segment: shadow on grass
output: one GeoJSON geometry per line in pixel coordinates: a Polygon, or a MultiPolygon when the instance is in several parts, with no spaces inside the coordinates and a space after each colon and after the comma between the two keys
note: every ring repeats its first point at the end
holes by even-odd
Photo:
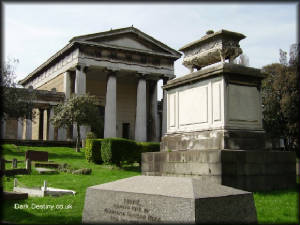
{"type": "Polygon", "coordinates": [[[23,157],[21,156],[25,157],[25,151],[23,150],[18,150],[4,149],[2,153],[5,159],[5,155],[14,156],[16,156],[23,157]],[[20,152],[17,152],[18,151],[20,152]]]}
{"type": "Polygon", "coordinates": [[[61,153],[61,152],[57,154],[57,153],[48,152],[48,157],[51,158],[70,159],[85,159],[84,155],[75,155],[68,153],[61,153]]]}
{"type": "Polygon", "coordinates": [[[254,192],[258,194],[268,195],[277,196],[275,195],[281,196],[279,195],[285,194],[289,192],[299,192],[300,184],[298,183],[296,183],[294,187],[291,187],[287,189],[280,190],[264,191],[260,191],[254,192]]]}
{"type": "Polygon", "coordinates": [[[139,166],[127,165],[123,165],[119,168],[126,171],[137,172],[141,172],[141,167],[139,166]]]}

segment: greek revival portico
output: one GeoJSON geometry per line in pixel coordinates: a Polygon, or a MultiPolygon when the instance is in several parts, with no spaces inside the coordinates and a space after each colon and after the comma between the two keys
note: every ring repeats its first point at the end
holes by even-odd
{"type": "MultiPolygon", "coordinates": [[[[87,93],[97,96],[99,101],[99,106],[103,107],[104,111],[104,137],[123,137],[137,140],[138,141],[159,141],[161,129],[163,133],[166,129],[164,120],[161,128],[157,110],[157,83],[161,78],[165,82],[170,79],[174,79],[174,61],[180,57],[180,53],[133,27],[125,28],[98,33],[74,37],[70,41],[67,45],[29,75],[18,83],[26,87],[32,86],[36,89],[47,89],[55,87],[60,91],[65,93],[65,97],[68,98],[73,94],[83,94],[87,93]]],[[[80,127],[84,137],[89,128],[87,127],[80,127]]],[[[73,139],[76,134],[76,129],[73,129],[73,139]]]]}

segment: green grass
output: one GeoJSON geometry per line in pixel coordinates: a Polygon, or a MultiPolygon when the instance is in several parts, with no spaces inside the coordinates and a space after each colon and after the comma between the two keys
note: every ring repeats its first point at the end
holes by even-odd
{"type": "Polygon", "coordinates": [[[275,191],[262,193],[254,193],[254,197],[258,220],[260,224],[286,224],[290,223],[295,224],[299,224],[299,193],[295,190],[286,190],[284,191],[275,191]]]}
{"type": "MultiPolygon", "coordinates": [[[[81,223],[81,219],[84,203],[85,194],[87,187],[112,181],[128,177],[139,175],[138,167],[124,167],[122,170],[114,166],[90,164],[85,160],[84,151],[82,150],[78,153],[71,148],[61,147],[26,147],[20,146],[18,150],[11,145],[3,145],[3,152],[6,160],[10,160],[16,158],[19,160],[24,160],[25,156],[25,152],[27,149],[49,151],[49,160],[61,163],[68,163],[74,168],[92,168],[92,175],[75,175],[68,173],[64,173],[49,175],[40,175],[35,171],[30,175],[17,175],[15,176],[20,182],[29,187],[42,186],[44,180],[47,180],[49,187],[54,187],[58,188],[71,189],[76,191],[76,196],[67,195],[59,197],[48,197],[40,198],[38,197],[30,198],[26,200],[5,202],[2,206],[3,220],[15,223],[44,224],[68,224],[81,223]],[[36,204],[41,205],[45,204],[50,205],[63,205],[65,209],[44,210],[40,209],[31,209],[32,204],[36,204]],[[29,208],[27,209],[15,209],[14,207],[15,203],[22,204],[28,204],[29,208]],[[66,209],[71,206],[71,209],[66,209]]],[[[4,190],[8,191],[12,191],[13,187],[13,177],[4,177],[3,184],[4,190]]],[[[18,163],[18,168],[25,167],[24,163],[18,163]]],[[[6,167],[7,169],[11,168],[11,163],[6,163],[6,167]]]]}
{"type": "MultiPolygon", "coordinates": [[[[81,223],[81,219],[84,203],[85,194],[87,187],[104,183],[132,176],[140,175],[139,168],[131,166],[120,168],[108,165],[98,165],[89,163],[85,160],[84,151],[77,153],[72,148],[60,147],[24,147],[20,145],[18,149],[11,145],[3,145],[5,160],[11,160],[16,157],[19,160],[24,160],[25,152],[27,149],[48,151],[49,155],[49,160],[59,163],[67,163],[74,168],[92,168],[92,175],[75,175],[68,173],[63,173],[52,175],[39,175],[34,169],[31,175],[16,175],[15,177],[21,182],[27,186],[41,186],[46,179],[49,187],[53,187],[76,190],[76,196],[48,197],[40,198],[36,197],[25,200],[5,202],[2,206],[3,220],[15,223],[26,224],[76,224],[81,223]],[[43,205],[62,205],[65,209],[31,209],[32,204],[43,205]],[[23,205],[28,203],[29,209],[14,209],[15,203],[23,205]]],[[[283,224],[290,223],[299,224],[299,208],[298,203],[299,195],[297,190],[287,190],[283,191],[277,191],[265,193],[259,192],[254,194],[254,198],[257,212],[258,222],[261,224],[283,224]]],[[[4,177],[3,184],[4,190],[12,191],[13,187],[13,177],[4,177]]],[[[26,167],[24,163],[18,163],[18,168],[26,167]]],[[[6,169],[11,168],[11,163],[6,163],[6,169]]]]}

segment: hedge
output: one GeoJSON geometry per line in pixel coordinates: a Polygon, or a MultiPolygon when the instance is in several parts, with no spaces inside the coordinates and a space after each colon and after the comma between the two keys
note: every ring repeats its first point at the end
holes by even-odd
{"type": "Polygon", "coordinates": [[[102,163],[101,150],[101,144],[103,140],[104,139],[86,139],[85,154],[86,159],[88,162],[101,163],[102,163]]]}
{"type": "Polygon", "coordinates": [[[146,152],[150,152],[159,151],[160,147],[160,143],[146,142],[136,142],[132,140],[120,138],[105,138],[107,139],[103,139],[101,149],[101,154],[103,162],[108,163],[112,163],[118,165],[119,167],[122,161],[126,161],[128,163],[137,162],[141,163],[141,153],[146,152]]]}
{"type": "Polygon", "coordinates": [[[138,160],[139,155],[138,154],[138,148],[136,142],[132,140],[121,138],[107,138],[103,140],[101,150],[101,155],[104,163],[112,163],[117,165],[120,166],[121,161],[133,162],[138,160]]]}
{"type": "Polygon", "coordinates": [[[149,152],[159,152],[160,150],[160,143],[156,142],[137,142],[137,145],[138,143],[140,153],[149,152]]]}

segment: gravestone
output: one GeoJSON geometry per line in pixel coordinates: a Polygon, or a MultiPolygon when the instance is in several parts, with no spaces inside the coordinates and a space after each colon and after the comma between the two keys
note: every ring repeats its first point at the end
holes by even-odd
{"type": "Polygon", "coordinates": [[[175,223],[202,223],[206,224],[217,223],[227,223],[240,224],[257,223],[256,211],[252,193],[224,186],[209,182],[203,182],[197,179],[189,178],[169,177],[147,176],[136,176],[104,184],[92,186],[87,189],[82,219],[82,223],[175,223]]]}
{"type": "Polygon", "coordinates": [[[28,159],[30,159],[32,161],[48,161],[48,152],[43,151],[39,151],[29,150],[27,152],[26,150],[25,156],[25,160],[28,159]]]}
{"type": "Polygon", "coordinates": [[[12,167],[13,169],[17,168],[17,164],[18,162],[16,158],[15,157],[12,161],[12,167]]]}
{"type": "Polygon", "coordinates": [[[30,159],[26,159],[26,163],[25,167],[29,174],[30,172],[31,174],[31,160],[30,159]]]}

